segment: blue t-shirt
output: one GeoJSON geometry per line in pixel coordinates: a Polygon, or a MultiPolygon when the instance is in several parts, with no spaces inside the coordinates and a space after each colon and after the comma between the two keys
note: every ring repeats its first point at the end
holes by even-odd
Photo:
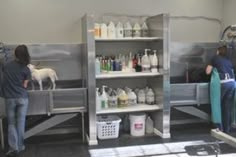
{"type": "Polygon", "coordinates": [[[226,57],[220,56],[221,55],[217,55],[214,57],[213,58],[211,62],[211,65],[216,68],[219,74],[221,80],[224,80],[225,78],[225,74],[229,74],[230,78],[234,78],[233,70],[233,66],[230,60],[226,57]]]}
{"type": "Polygon", "coordinates": [[[3,87],[3,94],[5,98],[27,98],[28,96],[27,90],[28,89],[24,88],[23,83],[25,80],[30,80],[31,78],[31,73],[28,67],[19,63],[16,61],[11,61],[4,66],[3,87]]]}

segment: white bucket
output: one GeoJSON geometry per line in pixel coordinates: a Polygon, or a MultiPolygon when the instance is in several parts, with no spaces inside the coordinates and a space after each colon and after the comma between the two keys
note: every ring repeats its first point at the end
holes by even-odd
{"type": "Polygon", "coordinates": [[[130,127],[131,135],[134,136],[144,136],[145,134],[145,122],[146,116],[143,112],[141,115],[141,113],[139,114],[130,114],[130,127]]]}

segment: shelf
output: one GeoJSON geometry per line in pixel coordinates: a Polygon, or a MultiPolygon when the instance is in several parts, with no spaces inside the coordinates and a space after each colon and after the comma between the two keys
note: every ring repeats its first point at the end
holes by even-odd
{"type": "Polygon", "coordinates": [[[96,79],[104,79],[119,78],[128,78],[143,77],[151,77],[163,75],[161,73],[157,73],[145,72],[109,72],[107,73],[102,73],[98,75],[96,75],[96,79]]]}
{"type": "Polygon", "coordinates": [[[129,107],[117,108],[113,108],[103,109],[99,111],[95,112],[98,114],[104,114],[119,113],[135,112],[148,111],[161,110],[163,107],[163,105],[154,105],[140,104],[136,104],[138,105],[127,106],[129,107]]]}
{"type": "Polygon", "coordinates": [[[151,41],[162,40],[162,37],[140,37],[136,38],[123,38],[111,39],[107,39],[95,38],[95,41],[108,41],[112,42],[119,41],[151,41]]]}

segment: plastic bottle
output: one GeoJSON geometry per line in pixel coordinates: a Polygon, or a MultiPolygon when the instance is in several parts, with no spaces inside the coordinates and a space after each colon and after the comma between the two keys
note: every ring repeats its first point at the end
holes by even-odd
{"type": "Polygon", "coordinates": [[[133,60],[132,53],[131,51],[128,59],[128,68],[130,72],[133,72],[133,60]]]}
{"type": "Polygon", "coordinates": [[[99,75],[101,70],[100,67],[101,67],[100,62],[98,57],[97,56],[95,64],[96,68],[95,66],[96,70],[96,75],[99,75]]]}
{"type": "Polygon", "coordinates": [[[117,108],[118,102],[118,98],[115,91],[113,89],[112,91],[108,98],[108,107],[111,108],[117,108]]]}
{"type": "Polygon", "coordinates": [[[132,36],[132,27],[130,23],[131,22],[127,22],[126,24],[125,22],[124,29],[124,37],[127,38],[131,38],[132,36]]]}
{"type": "Polygon", "coordinates": [[[111,39],[115,39],[116,37],[116,29],[115,25],[111,20],[110,22],[107,29],[108,29],[108,38],[111,39]]]}
{"type": "Polygon", "coordinates": [[[100,27],[101,27],[101,38],[103,39],[107,39],[108,37],[108,29],[106,24],[104,23],[102,23],[100,27]]]}
{"type": "Polygon", "coordinates": [[[137,97],[135,93],[131,90],[128,92],[128,101],[129,105],[136,105],[137,103],[137,97]]]}
{"type": "Polygon", "coordinates": [[[123,38],[124,36],[124,31],[123,24],[120,22],[119,21],[116,27],[116,37],[119,38],[123,38]]]}
{"type": "Polygon", "coordinates": [[[150,88],[147,93],[146,96],[146,103],[150,105],[153,105],[155,102],[155,98],[153,90],[150,88]]]}
{"type": "Polygon", "coordinates": [[[99,88],[96,88],[96,109],[97,111],[101,110],[101,102],[99,92],[99,88]]]}
{"type": "Polygon", "coordinates": [[[157,51],[155,50],[153,50],[154,53],[150,61],[151,61],[151,72],[153,73],[157,73],[158,71],[157,67],[158,69],[158,58],[156,54],[157,51]]]}
{"type": "Polygon", "coordinates": [[[148,134],[152,134],[154,130],[154,125],[153,121],[150,117],[149,115],[146,120],[145,126],[146,124],[145,128],[145,132],[148,134]]]}
{"type": "Polygon", "coordinates": [[[133,36],[134,38],[141,37],[141,28],[139,24],[137,23],[136,22],[133,28],[133,36]]]}
{"type": "Polygon", "coordinates": [[[100,98],[101,98],[101,108],[104,109],[108,108],[108,99],[107,95],[105,91],[105,87],[107,86],[104,86],[102,87],[103,91],[102,89],[102,94],[100,98]]]}
{"type": "Polygon", "coordinates": [[[94,30],[94,34],[95,38],[100,38],[101,31],[100,24],[99,23],[95,23],[94,30]]]}
{"type": "Polygon", "coordinates": [[[142,67],[142,71],[145,72],[150,72],[150,62],[149,58],[147,54],[147,51],[151,50],[149,49],[145,49],[145,55],[141,57],[143,58],[141,59],[142,67]]]}
{"type": "Polygon", "coordinates": [[[144,37],[148,37],[149,35],[149,30],[147,25],[146,22],[144,22],[141,28],[141,36],[144,37]]]}
{"type": "Polygon", "coordinates": [[[144,104],[146,101],[146,99],[145,96],[146,98],[144,90],[139,90],[138,95],[138,103],[144,104]]]}
{"type": "Polygon", "coordinates": [[[118,97],[118,106],[121,107],[127,107],[128,105],[128,97],[126,93],[124,92],[126,91],[122,91],[120,95],[118,97]]]}

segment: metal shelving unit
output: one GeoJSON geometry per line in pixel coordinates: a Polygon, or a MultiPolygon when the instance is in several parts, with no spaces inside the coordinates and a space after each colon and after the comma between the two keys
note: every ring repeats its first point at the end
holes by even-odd
{"type": "Polygon", "coordinates": [[[169,75],[170,71],[169,69],[170,65],[169,46],[169,14],[162,14],[160,15],[147,17],[139,16],[136,17],[132,16],[126,19],[130,18],[134,21],[145,21],[148,25],[150,32],[150,37],[140,38],[105,39],[94,39],[94,22],[103,22],[107,23],[111,20],[116,21],[120,20],[118,16],[109,16],[109,18],[97,15],[85,15],[82,20],[83,26],[83,52],[87,57],[87,61],[85,61],[87,73],[88,101],[89,122],[88,141],[90,145],[97,144],[96,129],[96,115],[109,114],[125,114],[135,112],[148,112],[151,116],[154,122],[154,133],[161,136],[163,138],[170,138],[170,129],[169,131],[170,123],[170,80],[169,75]],[[116,55],[119,53],[137,52],[146,48],[154,49],[159,51],[159,72],[155,73],[133,72],[129,73],[121,72],[116,72],[102,73],[98,75],[95,75],[95,57],[97,54],[108,55],[116,55]],[[101,87],[101,85],[107,85],[110,87],[114,88],[127,86],[133,89],[136,87],[141,87],[150,86],[154,91],[157,104],[153,105],[139,104],[122,108],[112,108],[96,111],[96,87],[101,87]]]}
{"type": "Polygon", "coordinates": [[[161,76],[162,74],[158,72],[159,73],[143,72],[109,72],[107,73],[102,73],[98,75],[96,75],[96,79],[105,79],[120,78],[131,78],[146,77],[150,77],[161,76]]]}
{"type": "Polygon", "coordinates": [[[152,105],[144,104],[136,104],[138,105],[127,106],[129,107],[115,108],[110,108],[101,110],[96,112],[98,114],[96,115],[103,114],[107,114],[122,113],[138,112],[145,111],[150,111],[161,110],[163,108],[163,104],[156,104],[152,105]]]}

